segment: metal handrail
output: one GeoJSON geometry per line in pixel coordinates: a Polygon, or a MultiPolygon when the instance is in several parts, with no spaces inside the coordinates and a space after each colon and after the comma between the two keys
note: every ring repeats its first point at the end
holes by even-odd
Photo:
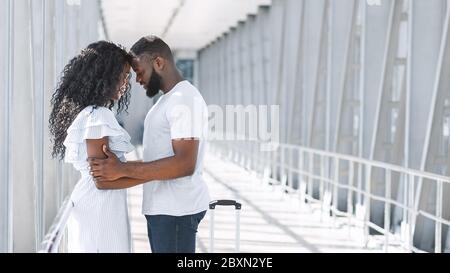
{"type": "Polygon", "coordinates": [[[450,177],[404,167],[387,163],[321,150],[290,144],[277,144],[278,149],[274,152],[264,152],[250,147],[254,145],[267,144],[256,140],[240,140],[235,143],[231,141],[211,141],[212,146],[224,152],[245,168],[249,168],[249,160],[258,166],[251,171],[260,172],[266,181],[275,181],[277,185],[281,185],[284,192],[297,192],[304,203],[313,200],[322,203],[322,209],[332,211],[334,218],[337,215],[351,218],[363,224],[366,244],[369,239],[369,227],[385,235],[385,250],[388,251],[390,238],[398,237],[398,234],[391,233],[390,227],[391,205],[395,205],[404,211],[404,217],[403,221],[407,226],[406,234],[401,234],[401,242],[405,249],[411,252],[425,252],[413,245],[413,237],[416,219],[419,215],[435,222],[435,252],[441,252],[442,225],[450,226],[450,222],[442,217],[443,183],[450,183],[450,177]],[[418,204],[419,198],[416,188],[424,179],[436,183],[437,188],[435,213],[433,214],[420,209],[418,204]],[[404,200],[399,201],[391,197],[391,183],[393,172],[405,177],[404,200]],[[384,227],[379,226],[370,221],[370,203],[374,200],[384,202],[384,227]],[[370,191],[373,169],[384,171],[386,185],[384,195],[376,194],[370,191]],[[352,208],[348,211],[340,211],[337,206],[338,194],[338,188],[347,190],[347,203],[352,208]],[[342,162],[346,162],[348,167],[348,183],[343,184],[340,180],[343,171],[340,167],[342,162]],[[353,208],[354,203],[363,208],[364,218],[359,220],[353,208]],[[313,197],[313,184],[320,181],[319,198],[313,197]],[[298,175],[299,187],[294,189],[291,182],[294,175],[298,175]],[[324,196],[325,192],[325,183],[333,188],[325,193],[331,195],[331,199],[325,200],[324,196]],[[358,202],[354,201],[353,193],[359,195],[358,202]],[[360,176],[354,176],[355,166],[360,167],[356,171],[360,176]],[[267,167],[273,170],[271,175],[266,172],[267,167]],[[354,180],[358,180],[358,186],[352,184],[354,180]],[[298,160],[294,167],[294,158],[298,160]],[[362,177],[363,169],[366,177],[362,177]],[[275,176],[273,172],[277,168],[275,176]]]}
{"type": "Polygon", "coordinates": [[[61,240],[65,232],[67,223],[68,220],[73,208],[73,203],[68,196],[64,201],[59,210],[57,215],[54,220],[48,232],[41,243],[41,247],[40,248],[39,253],[55,253],[59,252],[61,240]]]}

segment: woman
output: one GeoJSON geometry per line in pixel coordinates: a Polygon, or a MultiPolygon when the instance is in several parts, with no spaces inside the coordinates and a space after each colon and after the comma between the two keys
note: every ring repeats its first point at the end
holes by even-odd
{"type": "Polygon", "coordinates": [[[77,56],[73,58],[65,68],[60,82],[52,98],[51,103],[53,108],[50,117],[50,131],[53,137],[53,156],[72,164],[82,174],[71,195],[71,201],[73,205],[73,211],[68,222],[68,239],[70,252],[131,252],[130,230],[127,207],[127,197],[126,190],[98,190],[89,171],[88,157],[105,158],[102,148],[104,144],[124,162],[124,154],[133,150],[128,133],[120,126],[111,109],[117,103],[117,111],[127,110],[129,102],[129,85],[131,56],[121,47],[107,41],[100,41],[90,45],[77,56]]]}

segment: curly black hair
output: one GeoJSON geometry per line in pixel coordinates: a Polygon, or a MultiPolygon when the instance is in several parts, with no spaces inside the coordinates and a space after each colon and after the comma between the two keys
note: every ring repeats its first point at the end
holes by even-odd
{"type": "MultiPolygon", "coordinates": [[[[77,116],[87,106],[114,108],[114,102],[113,97],[118,90],[118,86],[120,83],[120,78],[126,64],[131,64],[132,57],[122,46],[106,41],[100,41],[91,44],[79,54],[69,61],[64,69],[59,83],[51,99],[52,110],[49,119],[49,127],[52,138],[53,146],[52,157],[62,160],[65,154],[65,148],[63,143],[67,135],[67,130],[77,116]]],[[[117,104],[117,113],[128,109],[130,95],[129,91],[131,87],[128,82],[125,93],[119,100],[117,104]]]]}

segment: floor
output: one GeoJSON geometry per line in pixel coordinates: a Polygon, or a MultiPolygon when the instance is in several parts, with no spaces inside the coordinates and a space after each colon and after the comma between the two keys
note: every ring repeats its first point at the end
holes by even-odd
{"type": "MultiPolygon", "coordinates": [[[[346,218],[332,218],[321,213],[320,206],[301,204],[296,195],[287,195],[273,186],[265,185],[253,175],[241,167],[223,160],[211,154],[206,154],[204,176],[210,191],[212,199],[230,199],[239,200],[242,204],[242,209],[240,213],[240,230],[239,251],[246,253],[288,252],[303,253],[356,252],[384,252],[383,239],[372,237],[367,247],[364,248],[363,231],[360,226],[349,222],[346,218]]],[[[218,207],[215,214],[214,229],[214,252],[234,252],[236,248],[236,213],[233,207],[218,207]]],[[[141,216],[142,187],[138,186],[129,190],[129,200],[131,224],[135,252],[150,252],[147,234],[145,217],[141,216]]],[[[197,241],[197,253],[209,252],[210,242],[210,212],[208,212],[199,227],[197,241]]],[[[389,252],[403,252],[395,245],[390,245],[389,252]]]]}

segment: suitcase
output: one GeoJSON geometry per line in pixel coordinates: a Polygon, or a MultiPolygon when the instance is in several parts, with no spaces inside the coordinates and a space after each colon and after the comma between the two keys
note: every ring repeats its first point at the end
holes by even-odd
{"type": "Polygon", "coordinates": [[[236,217],[236,223],[235,252],[238,253],[240,249],[240,212],[242,205],[236,201],[234,200],[214,200],[209,203],[210,215],[210,239],[209,252],[212,253],[214,252],[214,214],[216,206],[233,206],[235,207],[236,217]]]}

